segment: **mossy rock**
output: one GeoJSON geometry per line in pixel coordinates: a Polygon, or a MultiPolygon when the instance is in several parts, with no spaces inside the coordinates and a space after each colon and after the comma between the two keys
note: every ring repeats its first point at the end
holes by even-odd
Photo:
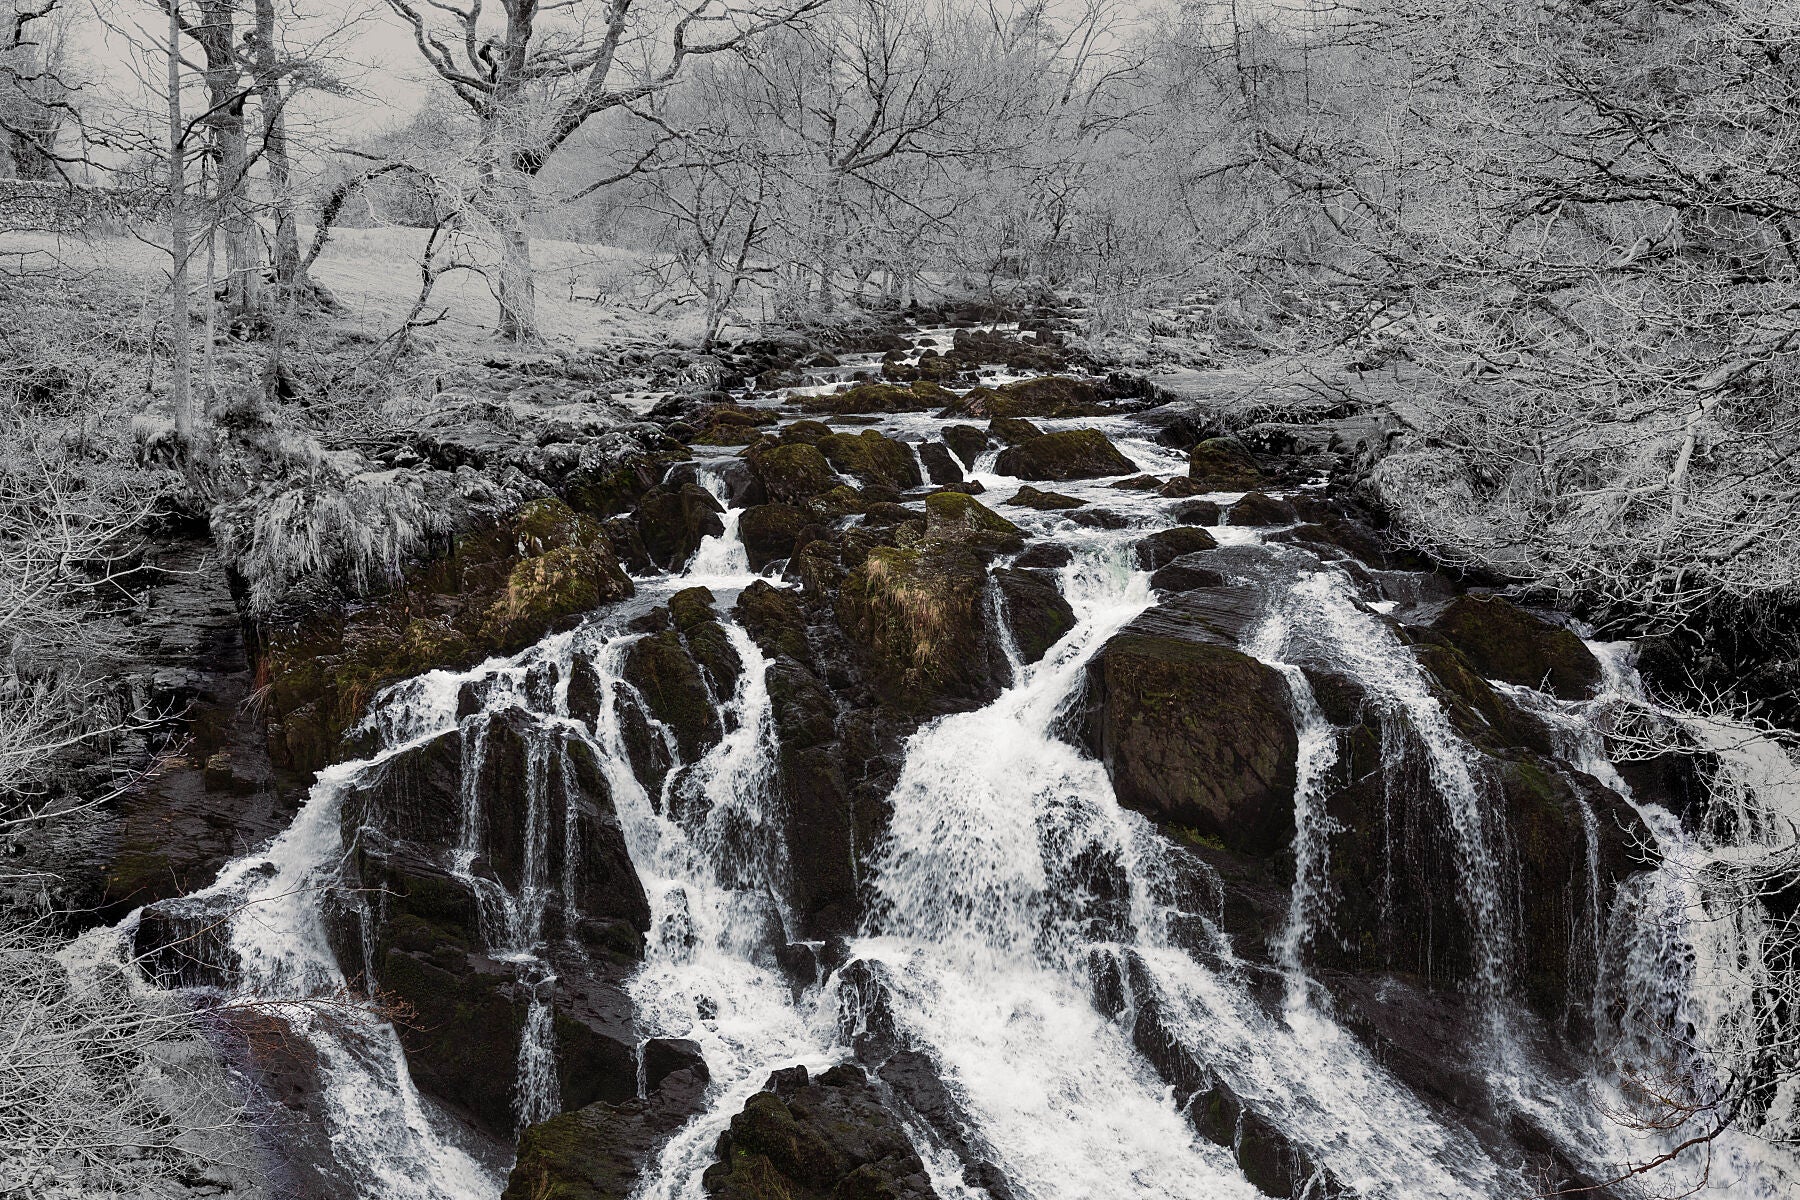
{"type": "Polygon", "coordinates": [[[1137,563],[1140,570],[1155,571],[1185,555],[1217,548],[1217,541],[1202,528],[1182,525],[1162,530],[1139,541],[1134,549],[1137,563]]]}
{"type": "Polygon", "coordinates": [[[949,425],[943,430],[942,437],[948,447],[965,466],[972,469],[979,457],[989,447],[989,436],[978,428],[968,425],[949,425]]]}
{"type": "Polygon", "coordinates": [[[1095,429],[1058,431],[1014,445],[1000,454],[996,467],[1000,473],[1035,481],[1058,481],[1133,474],[1138,468],[1116,449],[1104,433],[1095,429]]]}
{"type": "Polygon", "coordinates": [[[649,556],[661,569],[678,571],[695,553],[705,538],[723,534],[722,505],[709,491],[694,483],[683,483],[677,489],[655,488],[642,499],[633,519],[649,556]]]}
{"type": "Polygon", "coordinates": [[[637,690],[651,714],[671,730],[683,762],[695,762],[721,738],[723,731],[713,698],[699,666],[676,631],[671,628],[639,639],[627,653],[622,672],[623,678],[637,690]]]}
{"type": "Polygon", "coordinates": [[[887,383],[859,383],[842,392],[806,398],[801,405],[807,412],[845,414],[870,414],[928,412],[941,408],[955,398],[954,394],[936,383],[924,380],[916,380],[906,385],[887,383]]]}
{"type": "Polygon", "coordinates": [[[1290,845],[1293,829],[1292,801],[1298,746],[1286,681],[1280,673],[1229,645],[1205,636],[1179,636],[1130,627],[1110,639],[1089,668],[1089,685],[1094,704],[1095,741],[1121,803],[1159,822],[1172,822],[1218,837],[1234,851],[1262,856],[1280,853],[1290,845]]]}
{"type": "Polygon", "coordinates": [[[820,439],[831,435],[833,431],[829,426],[821,422],[812,420],[800,420],[785,426],[779,431],[782,443],[795,444],[816,445],[820,439]]]}
{"type": "Polygon", "coordinates": [[[1057,376],[1042,376],[1008,383],[995,388],[977,387],[948,405],[940,415],[947,418],[965,416],[981,418],[1062,418],[1092,416],[1105,412],[1111,393],[1106,384],[1096,381],[1057,376]]]}
{"type": "Polygon", "coordinates": [[[1601,664],[1576,634],[1523,610],[1501,598],[1463,594],[1454,599],[1434,621],[1432,626],[1453,642],[1486,677],[1518,685],[1541,688],[1564,700],[1577,700],[1589,697],[1602,680],[1601,664]]]}
{"type": "Polygon", "coordinates": [[[716,620],[714,609],[716,598],[710,589],[703,586],[697,586],[679,590],[670,597],[668,604],[671,619],[676,629],[684,634],[689,632],[702,623],[716,620]]]}
{"type": "Polygon", "coordinates": [[[807,620],[790,590],[776,587],[764,580],[756,580],[740,593],[734,608],[735,617],[765,654],[772,656],[783,654],[803,662],[810,657],[806,634],[807,620]]]}
{"type": "Polygon", "coordinates": [[[799,505],[840,487],[841,481],[824,455],[816,446],[800,443],[769,447],[756,447],[747,458],[771,502],[799,505]]]}
{"type": "Polygon", "coordinates": [[[985,572],[975,553],[958,541],[935,539],[909,547],[875,546],[844,580],[838,592],[839,624],[871,664],[877,687],[890,701],[909,709],[934,706],[945,700],[975,701],[992,694],[992,665],[986,630],[985,572]]]}
{"type": "Polygon", "coordinates": [[[1028,508],[1039,511],[1057,511],[1084,507],[1088,501],[1057,492],[1040,490],[1030,485],[1023,485],[1011,498],[1004,502],[1008,505],[1028,508]]]}
{"type": "Polygon", "coordinates": [[[1262,471],[1250,454],[1240,443],[1228,438],[1213,438],[1198,443],[1189,453],[1189,478],[1208,492],[1246,491],[1259,486],[1263,479],[1262,471]]]}
{"type": "Polygon", "coordinates": [[[485,625],[493,645],[507,653],[537,641],[568,618],[591,612],[602,604],[630,596],[635,588],[607,550],[565,546],[518,562],[509,575],[505,590],[487,610],[485,625]]]}
{"type": "Polygon", "coordinates": [[[1075,627],[1076,619],[1072,609],[1049,572],[1016,568],[995,571],[994,578],[1004,600],[1003,613],[1021,658],[1027,664],[1038,662],[1051,647],[1075,627]]]}
{"type": "Polygon", "coordinates": [[[923,483],[919,465],[910,447],[873,430],[865,430],[858,435],[832,434],[818,440],[818,447],[832,467],[841,473],[851,475],[864,484],[876,484],[901,489],[917,487],[923,483]]]}
{"type": "Polygon", "coordinates": [[[740,514],[738,532],[752,570],[760,571],[771,563],[791,556],[802,532],[816,520],[808,510],[790,504],[770,503],[749,507],[740,514]]]}
{"type": "Polygon", "coordinates": [[[1044,436],[1044,432],[1041,428],[1029,421],[1022,418],[1001,417],[990,420],[988,428],[988,436],[1007,445],[1017,445],[1044,436]]]}
{"type": "Polygon", "coordinates": [[[926,497],[926,532],[935,536],[950,536],[969,531],[1014,535],[1022,535],[1020,528],[965,493],[944,491],[926,497]]]}

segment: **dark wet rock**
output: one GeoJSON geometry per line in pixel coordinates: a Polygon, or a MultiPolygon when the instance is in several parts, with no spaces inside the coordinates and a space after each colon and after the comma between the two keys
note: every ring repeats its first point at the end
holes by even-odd
{"type": "Polygon", "coordinates": [[[733,614],[766,655],[783,654],[802,661],[808,659],[807,625],[806,618],[790,589],[778,588],[763,580],[757,580],[740,592],[733,614]]]}
{"type": "Polygon", "coordinates": [[[1171,499],[1181,499],[1203,495],[1209,490],[1202,481],[1197,481],[1187,476],[1177,476],[1166,481],[1158,490],[1159,495],[1171,499]]]}
{"type": "Polygon", "coordinates": [[[987,432],[989,437],[1010,446],[1020,444],[1045,435],[1041,428],[1029,421],[1022,418],[1000,417],[990,421],[987,432]]]}
{"type": "Polygon", "coordinates": [[[630,1097],[637,1090],[630,1001],[620,986],[640,958],[650,910],[626,847],[603,771],[587,744],[546,729],[521,710],[509,708],[476,726],[478,775],[464,779],[466,758],[455,730],[395,757],[346,796],[343,815],[345,844],[354,846],[352,882],[362,905],[331,926],[333,947],[347,976],[369,981],[414,1013],[403,1035],[413,1077],[424,1090],[475,1120],[489,1133],[511,1135],[512,1097],[492,1081],[512,1078],[533,990],[551,988],[562,1100],[571,1106],[630,1097]],[[481,834],[471,872],[513,892],[522,886],[531,813],[541,807],[544,878],[554,882],[544,921],[556,945],[564,934],[582,947],[583,967],[555,984],[523,975],[517,964],[494,958],[486,939],[478,898],[468,883],[438,867],[460,843],[464,791],[477,796],[481,834]]]}
{"type": "Polygon", "coordinates": [[[940,489],[946,491],[956,491],[964,494],[978,496],[986,493],[986,486],[977,480],[965,480],[960,482],[949,484],[940,489]]]}
{"type": "Polygon", "coordinates": [[[808,413],[869,414],[934,411],[955,400],[954,394],[934,382],[919,380],[905,386],[887,383],[859,383],[842,392],[803,399],[802,406],[808,413]]]}
{"type": "Polygon", "coordinates": [[[770,1078],[768,1089],[752,1097],[719,1140],[718,1159],[702,1180],[708,1195],[726,1200],[847,1200],[851,1197],[884,1197],[893,1200],[934,1200],[936,1193],[901,1123],[861,1067],[846,1063],[811,1079],[803,1067],[778,1072],[770,1078]]]}
{"type": "Polygon", "coordinates": [[[770,501],[797,505],[831,491],[842,483],[825,457],[816,446],[801,442],[770,447],[753,447],[747,458],[770,501]]]}
{"type": "Polygon", "coordinates": [[[642,698],[650,714],[670,729],[683,762],[694,762],[723,736],[723,730],[709,686],[679,633],[672,629],[640,638],[627,653],[621,675],[642,698]]]}
{"type": "Polygon", "coordinates": [[[1047,572],[1015,568],[994,571],[993,577],[1003,599],[1004,616],[1022,658],[1027,664],[1037,662],[1048,649],[1074,628],[1076,621],[1072,608],[1062,594],[1053,576],[1047,572]]]}
{"type": "Polygon", "coordinates": [[[1269,496],[1261,492],[1252,491],[1230,506],[1224,523],[1235,526],[1269,526],[1286,525],[1295,522],[1297,516],[1293,505],[1287,501],[1269,496]]]}
{"type": "Polygon", "coordinates": [[[1020,487],[1016,493],[1004,503],[1010,505],[1029,508],[1040,511],[1051,511],[1085,507],[1087,501],[1060,493],[1041,490],[1028,484],[1020,487]]]}
{"type": "Polygon", "coordinates": [[[1178,557],[1153,572],[1150,580],[1152,587],[1162,591],[1184,592],[1199,589],[1222,588],[1229,582],[1222,573],[1206,565],[1204,557],[1191,557],[1183,555],[1178,557]]]}
{"type": "Polygon", "coordinates": [[[876,546],[843,582],[837,602],[838,621],[867,664],[872,682],[884,699],[905,709],[980,702],[994,693],[996,668],[984,600],[986,573],[977,554],[961,541],[935,538],[910,546],[876,546]]]}
{"type": "Polygon", "coordinates": [[[865,485],[876,484],[898,489],[917,487],[923,483],[918,462],[910,447],[873,430],[866,430],[857,435],[833,434],[819,440],[818,446],[832,467],[842,474],[850,475],[865,485]]]}
{"type": "Polygon", "coordinates": [[[654,1165],[659,1148],[693,1116],[704,1109],[707,1073],[685,1068],[666,1075],[647,1097],[594,1103],[527,1128],[520,1137],[517,1156],[501,1200],[622,1200],[635,1192],[646,1168],[654,1165]]]}
{"type": "Polygon", "coordinates": [[[1163,481],[1154,475],[1140,474],[1113,483],[1108,486],[1118,490],[1141,491],[1147,492],[1160,490],[1163,485],[1163,481]]]}
{"type": "Polygon", "coordinates": [[[917,451],[931,482],[937,485],[949,485],[964,482],[964,471],[946,443],[935,441],[928,441],[917,445],[917,451]]]}
{"type": "Polygon", "coordinates": [[[949,404],[941,415],[947,417],[1067,418],[1097,415],[1105,411],[1113,393],[1103,381],[1052,376],[1010,382],[995,388],[976,388],[949,404]]]}
{"type": "Polygon", "coordinates": [[[646,494],[635,511],[634,520],[650,559],[665,570],[676,571],[690,559],[705,537],[723,533],[722,506],[713,495],[697,484],[688,483],[673,491],[659,487],[646,494]]]}
{"type": "Polygon", "coordinates": [[[1267,539],[1271,541],[1301,545],[1329,561],[1349,559],[1377,568],[1400,564],[1380,536],[1359,522],[1335,515],[1327,515],[1322,518],[1270,533],[1267,539]]]}
{"type": "Polygon", "coordinates": [[[1454,599],[1431,624],[1462,650],[1485,676],[1514,684],[1542,688],[1563,699],[1583,699],[1592,694],[1602,678],[1600,665],[1578,636],[1497,597],[1481,597],[1465,594],[1454,599]]]}
{"type": "Polygon", "coordinates": [[[1066,566],[1073,561],[1073,552],[1067,547],[1054,542],[1044,541],[1032,545],[1014,560],[1013,566],[1023,569],[1056,569],[1066,566]]]}
{"type": "Polygon", "coordinates": [[[996,468],[1000,473],[1034,481],[1082,479],[1129,474],[1136,470],[1135,465],[1115,448],[1104,433],[1092,429],[1059,431],[1027,440],[1000,453],[996,468]]]}
{"type": "Polygon", "coordinates": [[[1082,508],[1065,513],[1065,519],[1082,527],[1112,530],[1125,529],[1131,524],[1126,516],[1108,509],[1082,508]]]}
{"type": "Polygon", "coordinates": [[[1154,571],[1166,566],[1183,556],[1217,548],[1216,540],[1202,528],[1190,526],[1178,526],[1158,532],[1140,540],[1135,547],[1136,560],[1140,569],[1154,571]]]}
{"type": "Polygon", "coordinates": [[[945,428],[942,435],[945,443],[965,467],[972,468],[979,457],[989,446],[989,436],[977,427],[966,425],[950,425],[945,428]]]}
{"type": "Polygon", "coordinates": [[[770,503],[747,508],[739,516],[738,532],[746,550],[746,556],[752,570],[759,571],[770,564],[790,557],[802,532],[814,519],[808,511],[790,504],[770,503]]]}
{"type": "Polygon", "coordinates": [[[1170,518],[1181,525],[1204,526],[1217,526],[1223,524],[1221,506],[1210,500],[1194,499],[1175,505],[1170,511],[1170,518]]]}
{"type": "Polygon", "coordinates": [[[1212,438],[1199,443],[1190,450],[1189,478],[1209,491],[1247,491],[1260,485],[1264,474],[1251,455],[1239,443],[1227,438],[1212,438]]]}
{"type": "Polygon", "coordinates": [[[926,531],[936,537],[956,537],[974,534],[1001,535],[1003,540],[1016,540],[1022,533],[1019,527],[964,493],[945,491],[926,497],[926,531]]]}
{"type": "Polygon", "coordinates": [[[1157,820],[1187,827],[1222,840],[1227,847],[1263,856],[1285,850],[1291,838],[1297,743],[1286,682],[1280,673],[1237,650],[1229,624],[1232,615],[1209,616],[1203,604],[1206,593],[1193,593],[1199,606],[1135,622],[1109,641],[1088,668],[1090,740],[1105,763],[1121,803],[1157,820]]]}

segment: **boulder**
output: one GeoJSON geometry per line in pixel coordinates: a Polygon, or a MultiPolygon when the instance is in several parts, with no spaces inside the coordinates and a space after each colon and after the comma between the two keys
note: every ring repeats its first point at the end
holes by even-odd
{"type": "Polygon", "coordinates": [[[985,601],[986,574],[976,553],[960,539],[931,539],[909,546],[876,546],[843,582],[837,602],[839,624],[869,666],[870,678],[883,698],[905,710],[982,702],[998,690],[985,601]]]}
{"type": "Polygon", "coordinates": [[[1221,588],[1227,586],[1228,579],[1216,569],[1203,565],[1204,560],[1197,557],[1182,556],[1155,570],[1150,581],[1152,587],[1160,591],[1185,592],[1200,589],[1221,588]]]}
{"type": "Polygon", "coordinates": [[[664,570],[677,571],[691,558],[705,537],[723,534],[722,506],[712,494],[696,484],[687,483],[674,490],[658,487],[644,495],[633,518],[649,557],[664,570]]]}
{"type": "Polygon", "coordinates": [[[1152,623],[1140,619],[1110,639],[1088,667],[1090,741],[1107,767],[1120,802],[1158,821],[1190,828],[1245,853],[1268,856],[1286,850],[1292,838],[1297,742],[1286,681],[1280,673],[1236,649],[1231,635],[1195,611],[1182,620],[1165,613],[1152,623]]]}
{"type": "Polygon", "coordinates": [[[903,490],[919,486],[923,483],[918,462],[909,446],[889,438],[874,430],[864,430],[859,435],[832,434],[820,439],[817,446],[832,467],[866,485],[874,484],[903,490]]]}
{"type": "Polygon", "coordinates": [[[972,469],[978,458],[989,446],[988,435],[976,427],[967,425],[950,425],[945,428],[942,435],[944,442],[966,468],[972,469]]]}
{"type": "Polygon", "coordinates": [[[1003,614],[1024,663],[1034,663],[1043,657],[1047,650],[1076,626],[1076,617],[1052,575],[1045,571],[1016,568],[996,570],[993,577],[1004,601],[1003,614]]]}
{"type": "Polygon", "coordinates": [[[803,399],[801,406],[809,413],[870,414],[934,411],[955,400],[954,393],[933,382],[918,379],[909,385],[870,382],[857,384],[841,392],[803,399]]]}
{"type": "Polygon", "coordinates": [[[1247,450],[1234,440],[1227,438],[1211,438],[1196,444],[1190,452],[1189,478],[1208,491],[1246,491],[1257,487],[1263,480],[1263,473],[1247,450]]]}
{"type": "Polygon", "coordinates": [[[952,402],[940,415],[946,417],[1061,418],[1091,416],[1105,412],[1112,392],[1105,382],[1057,376],[1042,376],[1008,383],[995,388],[978,387],[952,402]]]}
{"type": "Polygon", "coordinates": [[[1134,549],[1139,569],[1153,571],[1166,566],[1182,556],[1217,548],[1217,541],[1202,528],[1183,525],[1160,531],[1140,540],[1134,549]]]}
{"type": "Polygon", "coordinates": [[[1481,597],[1465,594],[1454,599],[1431,624],[1460,649],[1483,675],[1512,684],[1541,688],[1565,700],[1586,699],[1601,682],[1601,665],[1576,634],[1525,611],[1499,597],[1481,597]]]}
{"type": "Polygon", "coordinates": [[[1099,430],[1060,430],[1010,447],[1000,454],[996,468],[1000,473],[1035,481],[1083,479],[1117,475],[1128,475],[1136,471],[1135,465],[1115,448],[1108,438],[1099,430]]]}
{"type": "Polygon", "coordinates": [[[790,589],[778,588],[763,580],[757,580],[741,591],[734,607],[734,616],[767,656],[784,655],[803,661],[809,657],[806,618],[790,589]]]}
{"type": "Polygon", "coordinates": [[[1016,493],[1004,503],[1008,505],[1030,508],[1039,511],[1052,511],[1084,507],[1088,502],[1079,498],[1051,491],[1043,491],[1028,484],[1020,487],[1016,493]]]}
{"type": "Polygon", "coordinates": [[[748,456],[748,460],[770,501],[797,505],[836,489],[842,482],[821,451],[815,446],[801,442],[771,447],[753,447],[748,456]]]}
{"type": "Polygon", "coordinates": [[[1271,497],[1261,492],[1252,491],[1230,506],[1224,523],[1235,526],[1272,526],[1292,524],[1298,519],[1293,505],[1287,501],[1271,497]]]}
{"type": "Polygon", "coordinates": [[[949,485],[961,483],[964,479],[964,471],[947,445],[940,441],[927,441],[916,446],[920,460],[932,483],[936,485],[949,485]]]}
{"type": "Polygon", "coordinates": [[[970,532],[1006,535],[1017,538],[1022,532],[1019,527],[964,493],[945,491],[929,495],[926,500],[926,531],[933,536],[948,537],[970,532]]]}
{"type": "Polygon", "coordinates": [[[844,1063],[812,1079],[804,1067],[788,1068],[771,1076],[766,1090],[752,1097],[718,1141],[718,1161],[706,1170],[702,1182],[708,1196],[723,1200],[935,1200],[937,1195],[904,1127],[860,1066],[844,1063]]]}
{"type": "Polygon", "coordinates": [[[1043,436],[1045,432],[1033,423],[1022,418],[997,417],[990,421],[988,428],[988,437],[1007,445],[1016,445],[1043,436]]]}
{"type": "Polygon", "coordinates": [[[1192,499],[1173,506],[1170,511],[1170,517],[1179,524],[1194,526],[1217,526],[1222,524],[1222,509],[1216,502],[1202,499],[1192,499]]]}
{"type": "Polygon", "coordinates": [[[738,534],[745,547],[747,559],[752,570],[760,571],[769,564],[791,557],[801,533],[815,520],[809,511],[791,504],[769,503],[746,508],[739,516],[738,534]]]}
{"type": "Polygon", "coordinates": [[[517,1155],[501,1200],[620,1200],[634,1194],[645,1168],[656,1163],[658,1149],[692,1117],[704,1109],[708,1074],[702,1061],[671,1072],[649,1086],[648,1096],[597,1102],[528,1127],[519,1138],[517,1155]]]}

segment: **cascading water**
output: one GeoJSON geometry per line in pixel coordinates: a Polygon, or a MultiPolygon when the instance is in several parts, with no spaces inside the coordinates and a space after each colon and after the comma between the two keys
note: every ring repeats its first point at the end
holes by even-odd
{"type": "MultiPolygon", "coordinates": [[[[1284,566],[1241,646],[1286,679],[1297,736],[1292,887],[1271,949],[1285,1006],[1219,926],[1220,885],[1116,799],[1107,768],[1069,740],[1089,665],[1107,642],[1158,601],[1132,545],[1168,520],[1157,499],[1078,482],[1068,490],[1129,514],[1121,529],[1078,526],[1050,513],[1019,518],[1073,552],[1058,581],[1076,624],[1034,664],[1024,661],[991,581],[983,615],[1000,632],[1011,682],[990,704],[929,722],[907,740],[885,834],[864,870],[867,919],[847,955],[878,970],[898,1034],[929,1058],[957,1102],[961,1132],[1021,1200],[1257,1196],[1232,1149],[1197,1135],[1186,1095],[1218,1085],[1282,1134],[1318,1173],[1296,1185],[1376,1197],[1512,1197],[1532,1186],[1466,1129],[1398,1083],[1338,1021],[1326,989],[1308,976],[1315,941],[1331,930],[1333,824],[1326,809],[1340,750],[1307,671],[1321,666],[1355,679],[1379,711],[1385,771],[1418,778],[1441,814],[1475,951],[1473,988],[1501,1044],[1514,942],[1489,787],[1414,655],[1346,573],[1294,548],[1262,547],[1284,566]],[[1149,1031],[1204,1076],[1178,1088],[1144,1047],[1149,1031]]],[[[794,938],[768,658],[744,629],[727,618],[722,629],[741,670],[721,706],[718,742],[689,762],[625,674],[639,630],[599,622],[459,675],[436,671],[384,692],[366,722],[384,748],[371,759],[326,770],[291,828],[264,851],[232,863],[206,894],[237,905],[230,936],[240,994],[330,996],[346,989],[318,911],[348,852],[340,826],[344,795],[398,754],[459,730],[463,788],[458,835],[444,865],[479,897],[486,949],[515,973],[528,998],[512,1087],[522,1125],[558,1111],[554,920],[573,923],[580,828],[574,808],[569,749],[578,742],[598,763],[651,911],[644,962],[627,984],[639,1035],[697,1041],[711,1077],[703,1109],[662,1145],[636,1188],[640,1200],[698,1200],[721,1133],[776,1068],[828,1066],[855,1052],[840,1021],[849,985],[798,988],[773,957],[794,938]],[[493,871],[481,779],[494,721],[526,709],[523,834],[516,887],[493,871]],[[570,716],[570,678],[578,661],[591,671],[591,726],[570,716]],[[669,768],[648,785],[632,764],[634,738],[646,737],[669,768]],[[560,830],[561,875],[549,845],[560,830]]],[[[1729,1039],[1734,999],[1696,1000],[1708,972],[1723,971],[1753,930],[1691,920],[1709,853],[1666,812],[1639,806],[1660,844],[1663,866],[1622,890],[1610,914],[1599,911],[1599,817],[1583,804],[1588,885],[1584,913],[1613,1004],[1594,998],[1595,1022],[1640,1032],[1683,1021],[1706,1039],[1729,1039]]],[[[299,1009],[291,1020],[321,1055],[334,1148],[363,1196],[494,1196],[500,1183],[413,1087],[398,1037],[384,1024],[330,1022],[299,1009]]],[[[695,477],[725,508],[722,534],[705,538],[682,573],[642,583],[647,601],[699,584],[729,596],[754,582],[721,465],[701,463],[695,477]]],[[[1556,1090],[1500,1045],[1492,1073],[1516,1107],[1562,1123],[1595,1163],[1630,1159],[1615,1130],[1568,1114],[1596,1110],[1592,1097],[1556,1090]]],[[[1569,733],[1564,759],[1628,796],[1605,754],[1597,701],[1589,708],[1541,703],[1569,733]]],[[[981,1200],[933,1129],[910,1131],[940,1197],[981,1200]]],[[[1147,441],[1119,440],[1141,470],[1169,472],[1179,457],[1147,441]]],[[[989,488],[1013,486],[990,449],[963,466],[989,488]]],[[[1746,790],[1775,794],[1774,763],[1745,760],[1746,790]]],[[[1226,548],[1260,546],[1258,531],[1229,525],[1212,531],[1226,548]]],[[[1751,1177],[1753,1150],[1727,1139],[1722,1152],[1751,1177]]],[[[1605,657],[1613,694],[1630,690],[1617,656],[1605,657]]]]}

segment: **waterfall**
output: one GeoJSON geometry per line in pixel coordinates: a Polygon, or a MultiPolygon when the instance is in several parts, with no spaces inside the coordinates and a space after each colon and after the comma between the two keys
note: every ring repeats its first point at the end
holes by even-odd
{"type": "Polygon", "coordinates": [[[732,506],[723,474],[714,466],[703,464],[696,468],[697,481],[726,509],[722,518],[723,530],[719,535],[709,535],[704,538],[684,573],[697,579],[732,578],[751,574],[746,549],[737,530],[744,509],[732,506]]]}
{"type": "Polygon", "coordinates": [[[1336,731],[1320,709],[1313,687],[1299,666],[1280,660],[1290,635],[1286,606],[1293,602],[1286,593],[1273,604],[1263,622],[1247,639],[1245,651],[1281,672],[1288,686],[1297,730],[1297,757],[1294,799],[1294,843],[1295,873],[1286,922],[1274,949],[1287,976],[1287,1002],[1291,1012],[1308,1004],[1304,956],[1329,909],[1329,868],[1330,836],[1335,828],[1325,809],[1327,780],[1338,759],[1336,731]]]}

